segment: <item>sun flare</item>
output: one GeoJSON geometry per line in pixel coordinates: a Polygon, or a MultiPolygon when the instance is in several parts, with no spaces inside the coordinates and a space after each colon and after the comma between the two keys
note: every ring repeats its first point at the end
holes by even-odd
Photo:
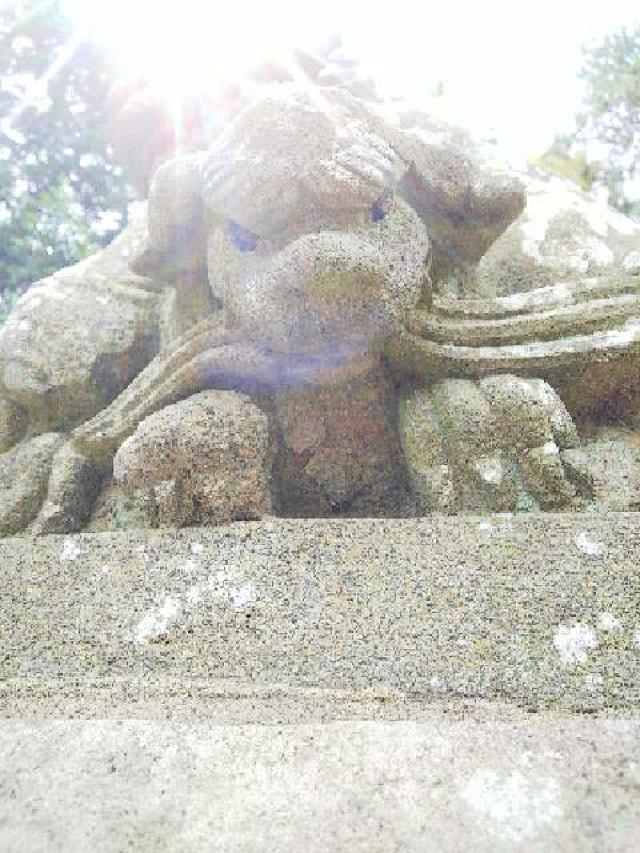
{"type": "Polygon", "coordinates": [[[304,44],[318,32],[318,24],[308,13],[302,14],[300,5],[290,0],[266,4],[228,4],[223,8],[197,0],[183,0],[179,3],[159,4],[153,0],[113,0],[108,4],[91,0],[65,0],[65,8],[76,29],[89,38],[99,41],[109,49],[117,66],[122,72],[143,75],[156,87],[173,93],[216,86],[244,72],[253,65],[265,59],[274,61],[284,59],[290,46],[304,44]]]}
{"type": "Polygon", "coordinates": [[[399,0],[379,6],[363,0],[325,0],[319,5],[290,0],[239,0],[235,3],[217,4],[195,0],[160,3],[154,0],[62,0],[77,33],[105,44],[123,74],[143,75],[155,88],[172,96],[216,87],[240,76],[263,61],[286,63],[291,47],[313,49],[338,32],[347,50],[358,60],[365,74],[374,78],[382,95],[402,96],[452,122],[465,126],[481,137],[498,139],[505,152],[532,157],[542,155],[557,133],[571,132],[583,90],[578,77],[583,47],[599,33],[637,19],[635,0],[611,0],[593,16],[578,15],[573,4],[558,4],[556,0],[540,0],[535,4],[514,4],[505,0],[487,0],[482,4],[417,4],[412,0],[399,0]],[[428,101],[441,84],[445,96],[428,101]]]}

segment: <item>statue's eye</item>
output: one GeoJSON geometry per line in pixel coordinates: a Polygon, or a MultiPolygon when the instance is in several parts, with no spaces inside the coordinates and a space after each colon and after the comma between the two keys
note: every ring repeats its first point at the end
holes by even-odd
{"type": "Polygon", "coordinates": [[[391,208],[393,197],[392,191],[386,188],[371,206],[371,218],[373,222],[378,222],[384,219],[389,212],[391,208]]]}
{"type": "Polygon", "coordinates": [[[243,227],[233,220],[229,219],[227,222],[227,230],[234,245],[240,252],[252,252],[257,246],[258,236],[249,230],[243,227]]]}

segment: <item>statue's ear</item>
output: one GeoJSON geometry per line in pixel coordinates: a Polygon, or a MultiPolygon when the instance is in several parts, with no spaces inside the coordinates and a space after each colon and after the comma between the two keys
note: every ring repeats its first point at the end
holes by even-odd
{"type": "Polygon", "coordinates": [[[131,271],[138,275],[150,278],[156,278],[161,275],[163,266],[162,260],[158,252],[152,249],[149,244],[148,238],[146,238],[139,251],[129,262],[129,267],[131,271]]]}
{"type": "Polygon", "coordinates": [[[129,267],[132,272],[138,275],[172,284],[178,279],[192,280],[194,273],[198,279],[206,275],[206,236],[202,228],[196,232],[177,235],[172,247],[166,251],[162,251],[150,244],[147,239],[140,250],[130,261],[129,267]]]}
{"type": "Polygon", "coordinates": [[[138,274],[170,280],[180,273],[206,268],[206,226],[203,201],[201,194],[201,174],[202,154],[190,154],[168,161],[157,170],[152,181],[149,195],[148,236],[142,251],[131,261],[130,268],[138,274]]]}
{"type": "Polygon", "coordinates": [[[110,117],[109,136],[117,161],[121,164],[128,179],[142,199],[147,196],[152,175],[158,163],[170,157],[176,146],[176,134],[171,112],[168,106],[143,77],[135,76],[119,80],[110,90],[107,105],[110,117]]]}
{"type": "Polygon", "coordinates": [[[525,204],[525,186],[513,173],[497,171],[492,165],[484,162],[480,152],[456,144],[449,138],[440,139],[418,132],[402,131],[397,135],[402,137],[401,151],[410,165],[399,188],[426,223],[437,254],[448,257],[450,265],[474,266],[492,244],[521,213],[525,204]]]}
{"type": "Polygon", "coordinates": [[[469,152],[430,142],[412,141],[410,167],[400,183],[399,189],[425,222],[438,254],[449,257],[450,263],[463,266],[475,265],[493,243],[525,208],[525,188],[517,177],[496,171],[484,165],[469,152]]]}

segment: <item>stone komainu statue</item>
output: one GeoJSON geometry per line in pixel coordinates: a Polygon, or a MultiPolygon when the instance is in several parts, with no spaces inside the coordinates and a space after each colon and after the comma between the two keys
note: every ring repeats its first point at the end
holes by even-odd
{"type": "Polygon", "coordinates": [[[0,344],[0,532],[5,535],[135,526],[211,524],[266,515],[385,515],[553,509],[635,508],[640,480],[637,427],[640,342],[640,227],[557,178],[533,171],[522,175],[496,170],[466,135],[414,111],[395,109],[376,101],[361,81],[324,74],[330,62],[305,69],[311,81],[266,84],[234,111],[206,148],[166,159],[153,169],[148,207],[108,249],[31,287],[3,328],[0,344]]]}

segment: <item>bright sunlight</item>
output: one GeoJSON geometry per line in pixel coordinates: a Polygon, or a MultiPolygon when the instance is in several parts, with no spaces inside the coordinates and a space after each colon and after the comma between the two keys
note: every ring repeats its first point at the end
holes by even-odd
{"type": "Polygon", "coordinates": [[[481,4],[455,2],[433,6],[400,0],[379,6],[372,3],[331,0],[313,5],[287,0],[217,4],[191,0],[163,4],[149,0],[114,0],[107,4],[99,0],[65,0],[68,12],[79,33],[107,44],[123,71],[142,74],[169,93],[218,85],[261,60],[286,61],[288,47],[312,49],[332,33],[339,33],[346,47],[376,81],[383,94],[402,94],[481,135],[495,137],[504,150],[514,156],[536,157],[549,147],[556,132],[571,131],[583,92],[577,74],[582,61],[582,48],[603,31],[634,23],[638,17],[636,0],[611,0],[585,14],[579,5],[541,0],[537,4],[491,1],[481,4]],[[443,97],[432,97],[439,87],[443,97]]]}

